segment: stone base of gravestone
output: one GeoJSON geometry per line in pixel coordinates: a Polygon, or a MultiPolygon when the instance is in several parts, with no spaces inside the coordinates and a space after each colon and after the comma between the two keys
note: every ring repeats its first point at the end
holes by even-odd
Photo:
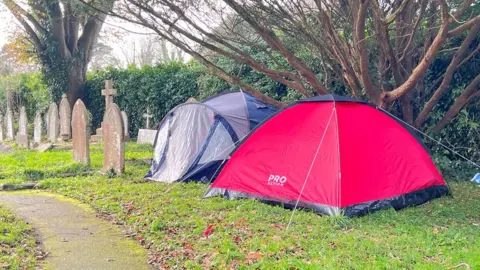
{"type": "Polygon", "coordinates": [[[29,148],[33,150],[34,149],[36,149],[40,144],[36,142],[30,141],[30,143],[29,148]]]}
{"type": "Polygon", "coordinates": [[[18,145],[25,148],[29,148],[29,140],[27,135],[20,135],[20,134],[16,136],[16,140],[15,140],[17,145],[18,145]]]}
{"type": "Polygon", "coordinates": [[[98,128],[96,131],[96,134],[91,136],[90,139],[91,142],[102,142],[103,140],[103,130],[102,128],[98,128]]]}
{"type": "Polygon", "coordinates": [[[0,153],[10,153],[14,151],[14,149],[8,145],[2,144],[0,142],[0,153]]]}
{"type": "Polygon", "coordinates": [[[46,152],[53,148],[53,144],[49,143],[47,143],[39,145],[36,149],[38,152],[46,152]]]}
{"type": "Polygon", "coordinates": [[[138,133],[137,139],[137,143],[140,144],[152,144],[153,146],[157,132],[157,130],[145,129],[140,129],[138,133]]]}

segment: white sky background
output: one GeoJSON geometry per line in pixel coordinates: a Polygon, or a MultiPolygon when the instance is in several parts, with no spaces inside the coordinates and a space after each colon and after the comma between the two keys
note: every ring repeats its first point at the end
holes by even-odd
{"type": "MultiPolygon", "coordinates": [[[[121,60],[124,65],[126,65],[126,59],[125,61],[124,51],[132,48],[133,43],[139,44],[146,35],[147,34],[152,32],[147,29],[132,23],[123,21],[117,18],[108,17],[102,28],[101,36],[107,38],[99,41],[113,48],[113,55],[117,58],[121,60]]],[[[8,42],[9,37],[16,31],[23,29],[10,12],[0,3],[0,48],[8,42]]],[[[192,58],[187,54],[184,54],[184,60],[187,61],[192,58]]]]}

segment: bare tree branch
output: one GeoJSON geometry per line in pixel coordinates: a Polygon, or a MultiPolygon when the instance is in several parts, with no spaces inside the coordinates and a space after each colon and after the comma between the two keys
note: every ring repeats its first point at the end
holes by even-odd
{"type": "Polygon", "coordinates": [[[407,6],[410,0],[403,0],[403,1],[399,8],[392,14],[388,17],[386,18],[385,22],[387,25],[393,23],[396,19],[404,10],[407,6]]]}
{"type": "Polygon", "coordinates": [[[415,121],[415,126],[420,127],[424,122],[427,118],[429,114],[437,104],[442,96],[448,89],[451,81],[453,77],[454,72],[458,65],[462,60],[469,47],[472,42],[477,36],[480,29],[480,23],[477,23],[470,31],[469,33],[454,56],[448,67],[442,82],[439,87],[425,105],[423,109],[415,121]]]}
{"type": "Polygon", "coordinates": [[[460,96],[456,99],[454,103],[447,112],[444,116],[433,129],[433,132],[437,133],[441,131],[446,125],[448,125],[455,116],[475,97],[480,96],[479,84],[480,86],[480,73],[474,79],[463,91],[460,96]]]}
{"type": "Polygon", "coordinates": [[[407,93],[413,89],[418,82],[419,79],[423,77],[423,75],[432,63],[435,56],[447,37],[449,22],[449,18],[448,7],[445,0],[438,0],[440,3],[442,15],[442,24],[434,40],[422,59],[412,72],[408,79],[400,86],[391,92],[385,93],[382,99],[384,103],[390,103],[396,100],[407,93]]]}
{"type": "Polygon", "coordinates": [[[20,23],[24,28],[34,45],[37,52],[39,53],[43,51],[44,49],[42,44],[39,38],[33,29],[25,20],[22,16],[21,12],[17,9],[15,8],[19,5],[16,5],[13,1],[5,0],[6,5],[7,7],[13,15],[20,23]]]}

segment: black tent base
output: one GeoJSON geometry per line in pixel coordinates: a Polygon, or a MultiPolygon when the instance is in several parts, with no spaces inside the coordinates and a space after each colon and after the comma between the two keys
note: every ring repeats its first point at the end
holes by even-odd
{"type": "Polygon", "coordinates": [[[237,199],[256,199],[271,205],[280,205],[288,209],[298,208],[303,209],[311,209],[317,213],[322,215],[335,216],[343,215],[349,217],[359,217],[381,210],[392,208],[396,210],[400,210],[407,207],[420,205],[432,200],[449,194],[448,186],[440,185],[430,187],[387,199],[378,200],[349,206],[342,208],[331,206],[300,201],[290,200],[279,198],[275,198],[253,194],[224,189],[214,188],[209,190],[205,196],[207,198],[217,196],[222,196],[230,200],[237,199]]]}

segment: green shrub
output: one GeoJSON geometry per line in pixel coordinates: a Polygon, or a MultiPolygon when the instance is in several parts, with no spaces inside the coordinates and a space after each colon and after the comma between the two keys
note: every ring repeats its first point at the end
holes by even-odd
{"type": "Polygon", "coordinates": [[[175,106],[186,101],[189,97],[196,96],[197,90],[197,80],[200,70],[197,68],[176,62],[166,64],[162,64],[152,67],[146,66],[142,68],[131,67],[124,69],[109,68],[103,71],[87,74],[86,91],[87,95],[84,100],[85,104],[92,114],[92,125],[94,129],[100,126],[104,113],[105,105],[103,96],[101,96],[101,91],[104,87],[105,80],[110,79],[114,81],[114,88],[118,90],[118,95],[114,99],[115,103],[128,115],[130,122],[129,132],[131,137],[136,137],[138,129],[145,127],[145,120],[143,116],[149,106],[153,117],[152,125],[160,122],[165,114],[175,106]]]}
{"type": "Polygon", "coordinates": [[[6,103],[6,91],[8,85],[12,89],[13,95],[13,110],[17,112],[19,111],[21,106],[25,106],[28,118],[32,120],[32,122],[35,117],[37,111],[45,112],[48,108],[51,98],[50,94],[42,74],[38,72],[33,73],[28,73],[16,74],[0,78],[0,112],[5,113],[6,103]]]}

